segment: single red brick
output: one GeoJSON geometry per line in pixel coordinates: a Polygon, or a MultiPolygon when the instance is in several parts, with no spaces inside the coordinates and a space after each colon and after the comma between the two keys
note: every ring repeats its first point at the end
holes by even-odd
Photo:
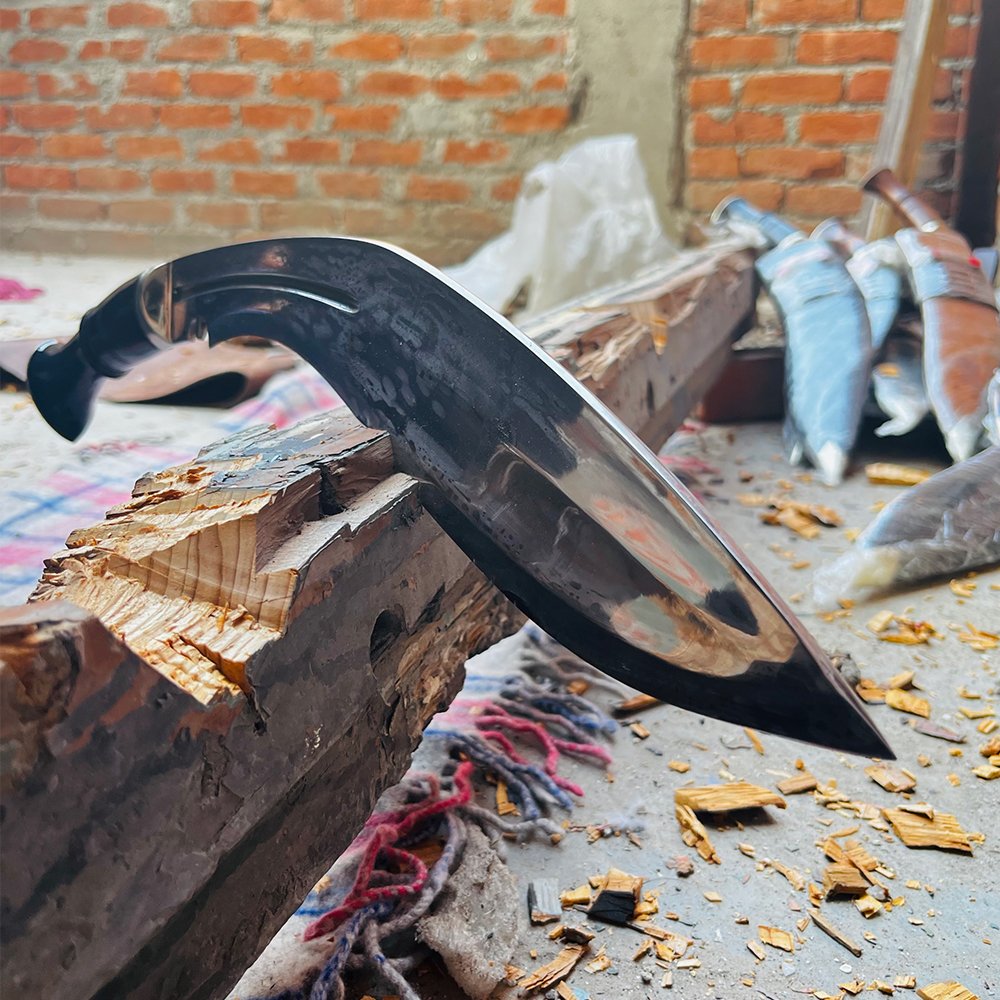
{"type": "Polygon", "coordinates": [[[381,180],[377,174],[353,171],[339,171],[334,173],[316,173],[316,180],[323,193],[329,197],[360,200],[377,200],[381,194],[381,180]]]}
{"type": "Polygon", "coordinates": [[[411,73],[392,71],[381,71],[367,74],[357,86],[357,92],[362,95],[383,96],[393,97],[398,96],[414,96],[424,92],[430,87],[430,81],[424,76],[411,73]]]}
{"type": "Polygon", "coordinates": [[[66,56],[67,52],[66,46],[56,41],[27,38],[23,38],[16,41],[9,51],[8,58],[13,63],[55,62],[60,61],[66,56]]]}
{"type": "Polygon", "coordinates": [[[842,152],[833,150],[816,150],[793,147],[765,147],[758,149],[750,149],[742,155],[740,165],[744,175],[802,180],[816,178],[837,178],[844,175],[844,156],[842,152]]]}
{"type": "Polygon", "coordinates": [[[14,190],[71,190],[73,186],[73,171],[63,167],[42,166],[18,164],[8,164],[3,169],[5,185],[14,190]]]}
{"type": "Polygon", "coordinates": [[[132,135],[118,138],[115,143],[115,156],[121,160],[141,160],[156,159],[179,160],[183,155],[183,149],[180,140],[173,136],[154,136],[132,135]]]}
{"type": "Polygon", "coordinates": [[[143,58],[147,48],[147,42],[143,39],[117,39],[109,41],[87,41],[81,47],[78,58],[85,61],[89,60],[110,58],[120,62],[134,62],[143,58]]]}
{"type": "Polygon", "coordinates": [[[126,2],[112,5],[107,9],[107,24],[109,28],[141,27],[145,28],[164,27],[168,25],[170,20],[169,15],[162,4],[156,4],[137,2],[126,2]]]}
{"type": "Polygon", "coordinates": [[[261,225],[265,231],[284,232],[294,229],[300,229],[325,233],[342,229],[342,208],[325,201],[296,201],[294,202],[265,202],[260,204],[259,209],[261,225]]]}
{"type": "Polygon", "coordinates": [[[331,129],[342,132],[386,132],[393,126],[399,115],[399,107],[394,105],[376,105],[367,103],[362,105],[327,105],[324,110],[331,118],[331,129]]]}
{"type": "Polygon", "coordinates": [[[744,84],[741,103],[748,106],[787,106],[803,104],[834,104],[841,99],[843,81],[841,73],[793,72],[755,74],[749,77],[744,84]]]}
{"type": "Polygon", "coordinates": [[[906,0],[861,0],[861,20],[868,21],[898,20],[902,18],[905,7],[906,0]]]}
{"type": "Polygon", "coordinates": [[[397,142],[375,139],[366,139],[355,142],[350,164],[357,166],[412,166],[420,162],[423,150],[423,142],[416,140],[397,142]]]}
{"type": "Polygon", "coordinates": [[[258,171],[234,170],[232,176],[232,189],[234,193],[250,196],[283,197],[293,197],[297,194],[298,184],[297,176],[293,173],[289,173],[269,171],[258,171]]]}
{"type": "Polygon", "coordinates": [[[33,90],[33,80],[31,76],[22,72],[10,70],[0,70],[0,97],[5,99],[28,96],[33,90]]]}
{"type": "Polygon", "coordinates": [[[765,143],[779,141],[783,141],[786,137],[785,121],[782,115],[753,112],[738,112],[734,117],[737,143],[765,143]]]}
{"type": "Polygon", "coordinates": [[[729,77],[701,77],[690,80],[688,86],[688,103],[692,109],[729,104],[732,98],[731,84],[729,77]]]}
{"type": "Polygon", "coordinates": [[[247,138],[237,138],[222,141],[212,145],[200,147],[196,158],[203,162],[217,162],[255,164],[260,162],[261,156],[258,146],[254,140],[247,138]]]}
{"type": "Polygon", "coordinates": [[[272,93],[279,97],[314,98],[336,100],[340,97],[341,91],[340,77],[338,73],[326,70],[299,70],[279,73],[272,76],[271,87],[272,93]]]}
{"type": "Polygon", "coordinates": [[[882,62],[891,63],[894,57],[898,40],[896,32],[890,30],[830,31],[803,32],[800,36],[797,48],[797,59],[800,63],[820,65],[852,64],[862,62],[882,62]]]}
{"type": "Polygon", "coordinates": [[[107,206],[103,202],[92,199],[68,198],[43,198],[38,199],[38,213],[45,218],[69,221],[98,221],[105,218],[107,206]]]}
{"type": "Polygon", "coordinates": [[[407,184],[405,197],[410,200],[417,201],[450,202],[462,202],[467,201],[470,195],[469,185],[464,181],[451,178],[432,177],[419,175],[410,176],[407,184]]]}
{"type": "Polygon", "coordinates": [[[691,181],[685,185],[685,199],[687,206],[693,210],[703,212],[711,211],[725,197],[735,194],[750,200],[756,206],[768,211],[775,211],[781,208],[784,194],[784,185],[774,181],[755,181],[741,180],[735,183],[728,181],[691,181]]]}
{"type": "Polygon", "coordinates": [[[144,178],[134,170],[111,167],[95,167],[83,167],[76,171],[76,186],[83,190],[127,191],[136,189],[144,185],[144,178]]]}
{"type": "Polygon", "coordinates": [[[560,92],[565,91],[568,86],[568,75],[564,72],[560,71],[543,75],[532,86],[532,92],[537,93],[560,92]]]}
{"type": "Polygon", "coordinates": [[[509,20],[512,14],[513,0],[443,0],[443,15],[464,25],[479,24],[492,21],[509,20]]]}
{"type": "Polygon", "coordinates": [[[163,99],[176,98],[181,96],[183,92],[183,81],[181,75],[175,70],[141,71],[137,70],[128,72],[123,92],[126,96],[151,97],[163,99]]]}
{"type": "Polygon", "coordinates": [[[12,135],[8,133],[0,133],[0,157],[8,159],[25,159],[37,156],[39,143],[36,138],[29,136],[12,135]]]}
{"type": "Polygon", "coordinates": [[[451,34],[428,34],[411,36],[407,43],[407,56],[414,59],[435,59],[444,58],[465,50],[476,38],[475,32],[460,32],[451,34]]]}
{"type": "Polygon", "coordinates": [[[229,36],[224,34],[195,34],[197,35],[175,36],[160,45],[156,53],[156,59],[161,62],[168,61],[175,62],[218,62],[225,61],[229,50],[229,36]]]}
{"type": "Polygon", "coordinates": [[[698,179],[705,178],[734,178],[739,176],[739,162],[736,150],[731,147],[720,147],[716,148],[693,149],[689,151],[687,159],[687,172],[689,177],[698,179]]]}
{"type": "Polygon", "coordinates": [[[39,97],[43,99],[76,99],[96,97],[99,93],[99,87],[87,75],[80,73],[70,74],[38,74],[36,81],[39,97]]]}
{"type": "Polygon", "coordinates": [[[356,8],[358,17],[363,20],[422,20],[430,18],[433,13],[433,0],[357,0],[356,8]]]}
{"type": "Polygon", "coordinates": [[[5,31],[12,31],[19,28],[21,22],[20,11],[9,8],[0,8],[0,30],[5,31]]]}
{"type": "Polygon", "coordinates": [[[283,154],[276,158],[276,162],[334,164],[340,161],[341,143],[335,139],[295,139],[285,141],[283,154]]]}
{"type": "Polygon", "coordinates": [[[891,78],[891,70],[887,68],[874,68],[858,71],[852,74],[847,84],[845,98],[849,103],[880,103],[885,100],[891,78]]]}
{"type": "Polygon", "coordinates": [[[155,111],[149,104],[118,104],[106,108],[96,107],[85,108],[85,120],[87,128],[94,131],[113,131],[134,128],[152,128],[155,121],[155,111]]]}
{"type": "Polygon", "coordinates": [[[519,93],[521,86],[520,78],[513,73],[489,72],[472,81],[454,73],[445,74],[433,82],[436,95],[446,100],[455,100],[471,98],[501,98],[519,93]]]}
{"type": "Polygon", "coordinates": [[[157,193],[172,193],[195,192],[209,193],[215,190],[215,180],[213,172],[184,169],[172,169],[158,168],[151,171],[150,179],[153,190],[157,193]]]}
{"type": "Polygon", "coordinates": [[[499,131],[510,134],[526,134],[556,131],[565,127],[569,121],[569,108],[564,106],[539,106],[535,107],[527,107],[512,111],[494,111],[494,125],[499,131]]]}
{"type": "Polygon", "coordinates": [[[308,40],[293,42],[284,39],[265,36],[240,36],[236,38],[239,58],[241,62],[258,61],[285,64],[301,64],[310,62],[313,57],[313,43],[308,40]]]}
{"type": "Polygon", "coordinates": [[[241,203],[220,203],[214,199],[207,203],[190,204],[185,207],[185,214],[188,222],[195,226],[202,223],[212,228],[225,229],[233,229],[244,228],[251,224],[251,213],[249,205],[241,203]]]}
{"type": "Polygon", "coordinates": [[[160,121],[166,128],[177,129],[225,128],[232,124],[232,114],[228,105],[176,104],[170,104],[160,108],[160,121]]]}
{"type": "Polygon", "coordinates": [[[496,200],[507,202],[515,200],[521,189],[523,178],[519,175],[514,175],[498,181],[491,186],[490,193],[490,197],[496,200]]]}
{"type": "Polygon", "coordinates": [[[460,140],[448,140],[446,144],[443,159],[445,163],[456,163],[466,165],[497,164],[507,161],[510,156],[510,148],[507,143],[497,140],[466,141],[460,140]]]}
{"type": "Polygon", "coordinates": [[[258,20],[258,6],[255,0],[193,0],[191,7],[192,23],[199,26],[216,27],[231,27],[256,24],[258,20]]]}
{"type": "Polygon", "coordinates": [[[399,34],[389,33],[366,33],[353,36],[330,47],[328,55],[335,57],[365,61],[392,61],[402,54],[404,47],[403,39],[399,34]]]}
{"type": "Polygon", "coordinates": [[[850,23],[855,21],[857,10],[857,0],[755,0],[754,11],[754,21],[761,25],[785,25],[804,26],[826,23],[850,23]]]}
{"type": "Polygon", "coordinates": [[[101,158],[107,156],[109,151],[104,138],[100,136],[80,135],[52,135],[45,138],[42,145],[44,155],[50,159],[67,159],[71,160],[101,158]]]}
{"type": "Polygon", "coordinates": [[[742,29],[746,27],[748,10],[747,0],[696,0],[691,15],[691,27],[695,33],[705,33],[718,30],[742,29]]]}
{"type": "Polygon", "coordinates": [[[796,184],[789,187],[785,200],[785,210],[791,214],[815,218],[828,217],[832,215],[846,217],[854,214],[861,208],[862,194],[859,188],[853,185],[812,185],[796,184]]]}
{"type": "Polygon", "coordinates": [[[241,109],[241,119],[245,127],[264,129],[291,129],[299,132],[308,129],[313,123],[314,113],[311,108],[294,105],[267,104],[265,105],[243,105],[241,109]]]}
{"type": "Polygon", "coordinates": [[[565,52],[566,36],[554,35],[535,37],[521,35],[505,34],[491,37],[486,40],[485,49],[487,59],[494,61],[511,61],[537,59],[545,56],[565,52]]]}
{"type": "Polygon", "coordinates": [[[882,117],[881,112],[828,111],[803,113],[799,120],[799,136],[804,142],[825,145],[838,145],[873,141],[877,136],[882,117]]]}
{"type": "Polygon", "coordinates": [[[88,22],[88,7],[83,4],[74,6],[37,8],[29,12],[29,25],[32,30],[37,31],[55,30],[63,28],[86,27],[88,22]]]}
{"type": "Polygon", "coordinates": [[[534,14],[542,16],[553,16],[562,17],[567,14],[567,4],[568,0],[533,0],[532,11],[534,14]]]}
{"type": "Polygon", "coordinates": [[[14,122],[21,128],[31,131],[40,130],[54,130],[67,129],[73,126],[78,120],[78,110],[74,105],[64,104],[30,105],[13,105],[11,111],[14,122]]]}
{"type": "Polygon", "coordinates": [[[139,200],[125,200],[115,199],[108,207],[108,219],[113,222],[134,225],[145,225],[156,226],[167,225],[173,221],[174,208],[172,201],[147,199],[139,200]]]}
{"type": "Polygon", "coordinates": [[[255,93],[257,78],[255,74],[212,71],[191,71],[188,83],[190,93],[195,96],[215,98],[220,99],[246,97],[255,93]]]}
{"type": "Polygon", "coordinates": [[[272,0],[268,16],[269,22],[281,22],[298,21],[327,23],[344,21],[345,17],[343,0],[272,0]]]}
{"type": "Polygon", "coordinates": [[[762,66],[776,63],[785,53],[785,39],[770,35],[740,35],[728,37],[713,36],[693,39],[690,48],[690,59],[692,67],[696,69],[714,69],[747,66],[762,66]]]}

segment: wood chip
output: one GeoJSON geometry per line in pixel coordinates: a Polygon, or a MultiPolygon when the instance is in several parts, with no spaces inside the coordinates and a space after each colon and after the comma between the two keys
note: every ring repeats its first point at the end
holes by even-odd
{"type": "Polygon", "coordinates": [[[747,940],[747,947],[755,957],[760,961],[764,961],[766,958],[766,951],[757,941],[751,940],[747,940]]]}
{"type": "Polygon", "coordinates": [[[687,846],[695,848],[702,859],[711,863],[720,864],[721,860],[708,836],[707,832],[690,807],[675,803],[675,816],[681,828],[682,839],[687,846]]]}
{"type": "Polygon", "coordinates": [[[863,895],[869,891],[870,883],[856,865],[848,862],[838,862],[827,866],[823,873],[823,889],[827,899],[837,896],[844,896],[855,897],[863,895]]]}
{"type": "Polygon", "coordinates": [[[675,772],[683,774],[688,772],[691,767],[690,763],[678,760],[670,760],[667,765],[669,769],[675,772]]]}
{"type": "Polygon", "coordinates": [[[765,944],[790,953],[794,952],[794,939],[791,933],[778,928],[765,925],[758,925],[758,933],[761,941],[765,944]]]}
{"type": "Polygon", "coordinates": [[[642,943],[632,956],[632,961],[638,961],[653,950],[654,943],[653,939],[646,937],[642,943]]]}
{"type": "Polygon", "coordinates": [[[751,844],[741,842],[737,844],[738,850],[744,855],[751,858],[755,858],[755,849],[751,844]]]}
{"type": "Polygon", "coordinates": [[[589,905],[591,901],[591,889],[588,884],[584,884],[574,889],[564,891],[560,895],[560,901],[562,908],[567,909],[579,905],[589,905]]]}
{"type": "Polygon", "coordinates": [[[869,620],[867,627],[882,641],[908,645],[927,644],[931,638],[941,636],[929,622],[912,620],[903,616],[894,614],[890,611],[881,611],[869,620]]]}
{"type": "Polygon", "coordinates": [[[782,795],[786,795],[800,794],[814,790],[818,786],[818,781],[813,775],[808,772],[803,773],[782,780],[777,783],[777,788],[782,795]]]}
{"type": "Polygon", "coordinates": [[[591,974],[595,974],[607,970],[613,964],[611,959],[602,948],[596,956],[584,966],[585,971],[591,974]]]}
{"type": "Polygon", "coordinates": [[[866,919],[870,919],[880,913],[884,906],[876,899],[868,894],[866,894],[854,900],[854,906],[859,910],[866,919]]]}
{"type": "Polygon", "coordinates": [[[915,695],[908,691],[899,689],[890,689],[885,692],[885,703],[895,710],[919,716],[925,719],[929,718],[931,710],[928,701],[915,695]]]}
{"type": "Polygon", "coordinates": [[[840,988],[852,995],[856,995],[862,992],[865,988],[865,982],[862,980],[855,980],[848,983],[843,983],[839,984],[840,988]]]}
{"type": "Polygon", "coordinates": [[[929,817],[901,808],[883,809],[885,816],[902,842],[909,848],[934,848],[972,854],[972,847],[968,836],[954,816],[936,811],[929,817]]]}
{"type": "Polygon", "coordinates": [[[970,707],[962,706],[959,710],[963,716],[971,720],[977,720],[985,718],[991,718],[995,716],[996,712],[992,707],[970,707]]]}
{"type": "Polygon", "coordinates": [[[662,704],[662,701],[645,694],[638,694],[617,704],[614,708],[615,715],[625,715],[644,710],[662,704]]]}
{"type": "Polygon", "coordinates": [[[789,867],[778,861],[768,859],[764,863],[782,875],[793,887],[797,891],[803,891],[805,888],[805,880],[801,874],[795,869],[789,867]]]}
{"type": "Polygon", "coordinates": [[[1000,648],[1000,635],[984,631],[967,624],[968,631],[958,633],[957,638],[962,642],[968,645],[978,652],[984,652],[1000,648]]]}
{"type": "MultiPolygon", "coordinates": [[[[808,540],[819,536],[821,527],[838,527],[843,523],[839,514],[831,508],[821,505],[803,503],[780,497],[773,497],[768,500],[769,509],[760,515],[762,521],[767,524],[785,526],[808,540]]],[[[747,505],[759,507],[759,503],[748,503],[742,500],[747,505]]]]}
{"type": "Polygon", "coordinates": [[[887,689],[907,689],[912,688],[916,673],[912,670],[906,670],[892,676],[883,686],[887,689]]]}
{"type": "Polygon", "coordinates": [[[894,977],[893,986],[897,988],[915,989],[916,985],[916,978],[912,975],[901,975],[894,977]]]}
{"type": "Polygon", "coordinates": [[[987,718],[977,724],[977,731],[984,735],[988,735],[995,731],[1000,725],[995,718],[987,718]]]}
{"type": "Polygon", "coordinates": [[[647,739],[650,735],[650,731],[641,722],[633,722],[629,727],[631,731],[638,739],[642,740],[647,739]]]}
{"type": "Polygon", "coordinates": [[[1000,778],[1000,767],[992,764],[985,764],[973,768],[972,771],[974,775],[983,780],[991,781],[1000,778]]]}
{"type": "Polygon", "coordinates": [[[525,992],[547,988],[559,980],[563,979],[572,971],[576,964],[589,949],[584,945],[572,944],[562,949],[556,958],[542,966],[520,981],[518,985],[525,992]]]}
{"type": "Polygon", "coordinates": [[[588,944],[595,938],[595,932],[581,926],[564,926],[562,936],[567,943],[588,944]]]}
{"type": "Polygon", "coordinates": [[[713,903],[722,903],[722,896],[714,891],[707,891],[702,894],[706,900],[713,903]]]}
{"type": "Polygon", "coordinates": [[[865,767],[865,773],[874,781],[887,791],[895,793],[909,792],[916,787],[916,779],[900,768],[885,764],[878,764],[865,767]]]}
{"type": "Polygon", "coordinates": [[[520,815],[517,806],[509,799],[507,785],[503,780],[498,780],[495,792],[496,812],[501,816],[514,815],[520,815]]]}
{"type": "Polygon", "coordinates": [[[744,731],[757,753],[761,755],[765,755],[765,749],[757,733],[752,728],[744,727],[744,731]]]}
{"type": "Polygon", "coordinates": [[[561,918],[561,904],[555,878],[533,879],[528,885],[528,903],[530,920],[532,924],[544,924],[556,921],[561,918]]]}
{"type": "Polygon", "coordinates": [[[691,958],[682,960],[676,963],[676,968],[680,970],[692,970],[700,968],[702,963],[698,958],[691,958]]]}
{"type": "Polygon", "coordinates": [[[947,981],[925,986],[918,989],[916,995],[922,1000],[979,1000],[979,997],[956,981],[947,981]]]}
{"type": "Polygon", "coordinates": [[[930,478],[931,473],[925,470],[893,463],[881,462],[877,463],[871,463],[865,466],[866,477],[870,483],[880,485],[907,486],[914,486],[930,478]]]}
{"type": "Polygon", "coordinates": [[[885,995],[893,995],[895,991],[894,987],[890,984],[884,981],[876,980],[872,982],[869,988],[879,992],[885,995]]]}
{"type": "Polygon", "coordinates": [[[955,743],[962,743],[966,742],[966,737],[946,727],[920,720],[922,721],[911,721],[910,725],[918,732],[931,737],[955,743]]]}
{"type": "Polygon", "coordinates": [[[728,784],[682,788],[675,791],[674,795],[675,805],[685,806],[697,812],[720,813],[772,805],[786,809],[786,800],[768,789],[745,782],[732,782],[728,784]]]}

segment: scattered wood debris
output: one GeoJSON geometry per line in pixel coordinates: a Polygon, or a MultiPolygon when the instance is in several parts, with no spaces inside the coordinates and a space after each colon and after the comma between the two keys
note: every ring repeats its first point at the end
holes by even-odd
{"type": "Polygon", "coordinates": [[[958,633],[957,638],[962,642],[968,645],[978,652],[985,652],[1000,648],[1000,635],[981,630],[967,623],[967,631],[958,633]]]}
{"type": "Polygon", "coordinates": [[[667,765],[669,769],[677,773],[687,773],[691,767],[690,763],[678,760],[670,760],[667,765]]]}
{"type": "Polygon", "coordinates": [[[558,983],[556,987],[556,993],[560,1000],[579,1000],[578,996],[568,984],[563,980],[558,983]]]}
{"type": "Polygon", "coordinates": [[[518,984],[524,993],[547,988],[570,974],[577,963],[589,950],[586,945],[572,944],[562,949],[554,959],[519,981],[518,984]]]}
{"type": "Polygon", "coordinates": [[[962,715],[971,720],[976,720],[995,717],[996,711],[990,706],[973,708],[962,706],[959,710],[962,715]]]}
{"type": "Polygon", "coordinates": [[[884,609],[867,622],[868,629],[876,635],[880,640],[899,644],[914,645],[928,643],[932,637],[942,638],[930,622],[913,620],[884,609]]]}
{"type": "Polygon", "coordinates": [[[908,486],[914,486],[930,478],[931,473],[925,470],[893,463],[879,462],[866,465],[865,472],[869,483],[879,485],[908,486]]]}
{"type": "Polygon", "coordinates": [[[653,950],[654,943],[653,939],[646,937],[639,947],[634,953],[632,957],[632,961],[638,961],[653,950]]]}
{"type": "Polygon", "coordinates": [[[893,995],[896,989],[890,984],[881,980],[875,980],[869,985],[869,990],[877,991],[885,995],[893,995]]]}
{"type": "Polygon", "coordinates": [[[903,769],[886,764],[877,764],[865,767],[865,773],[874,781],[887,791],[897,793],[909,792],[916,787],[916,778],[911,774],[903,769]]]}
{"type": "Polygon", "coordinates": [[[883,907],[882,903],[867,893],[854,899],[854,905],[858,910],[866,919],[870,919],[878,914],[882,911],[883,907]]]}
{"type": "Polygon", "coordinates": [[[684,843],[690,847],[694,847],[701,858],[711,863],[720,865],[721,861],[704,827],[698,819],[693,810],[688,806],[675,803],[675,815],[681,828],[681,836],[684,843]]]}
{"type": "Polygon", "coordinates": [[[977,731],[984,735],[988,735],[995,731],[1000,725],[995,718],[987,718],[977,724],[977,731]]]}
{"type": "Polygon", "coordinates": [[[978,996],[974,994],[956,981],[947,981],[922,987],[917,990],[917,996],[922,1000],[979,1000],[978,996]]]}
{"type": "Polygon", "coordinates": [[[514,985],[526,975],[526,971],[510,963],[505,966],[504,982],[509,985],[514,985]]]}
{"type": "Polygon", "coordinates": [[[607,954],[603,946],[594,958],[584,966],[585,971],[591,974],[605,971],[613,965],[612,960],[607,954]]]}
{"type": "Polygon", "coordinates": [[[662,704],[662,701],[645,694],[638,694],[621,702],[615,706],[613,710],[615,715],[625,715],[634,713],[640,711],[662,704]]]}
{"type": "Polygon", "coordinates": [[[815,790],[818,785],[817,779],[809,772],[802,773],[779,781],[776,786],[782,795],[789,795],[800,794],[815,790]]]}
{"type": "Polygon", "coordinates": [[[855,686],[856,693],[868,704],[883,704],[885,701],[885,689],[869,678],[861,678],[855,686]]]}
{"type": "Polygon", "coordinates": [[[915,715],[925,719],[929,718],[931,711],[930,705],[928,701],[906,690],[898,689],[890,689],[885,692],[885,703],[895,710],[915,715]]]}
{"type": "Polygon", "coordinates": [[[823,889],[827,899],[837,896],[845,896],[856,897],[867,893],[870,886],[869,882],[862,872],[855,864],[848,862],[836,862],[824,868],[823,877],[823,889]]]}
{"type": "Polygon", "coordinates": [[[900,975],[895,977],[893,984],[894,988],[915,989],[916,985],[916,978],[912,975],[900,975]]]}
{"type": "Polygon", "coordinates": [[[862,992],[865,988],[865,982],[862,980],[854,980],[854,981],[839,984],[840,988],[852,995],[856,995],[862,992]]]}
{"type": "Polygon", "coordinates": [[[631,921],[638,903],[643,882],[641,877],[631,875],[613,867],[608,871],[587,912],[589,917],[607,922],[624,925],[631,921]]]}
{"type": "Polygon", "coordinates": [[[803,891],[805,888],[805,880],[801,874],[795,869],[789,867],[778,861],[766,859],[762,863],[764,866],[769,867],[781,874],[793,887],[797,891],[803,891]]]}
{"type": "Polygon", "coordinates": [[[560,920],[562,908],[555,878],[544,878],[530,881],[528,888],[528,903],[530,920],[532,924],[545,924],[560,920]]]}
{"type": "Polygon", "coordinates": [[[806,539],[812,539],[819,536],[821,527],[839,527],[842,523],[842,519],[838,513],[831,508],[822,505],[804,503],[781,497],[772,497],[766,501],[769,509],[760,515],[762,522],[772,525],[783,525],[806,539]]]}
{"type": "Polygon", "coordinates": [[[910,810],[902,808],[891,808],[882,810],[885,816],[902,842],[909,848],[935,848],[969,854],[973,853],[969,838],[955,817],[949,814],[933,811],[930,816],[918,814],[910,810]]]}
{"type": "Polygon", "coordinates": [[[994,737],[980,746],[979,751],[980,755],[984,757],[989,758],[1000,754],[1000,737],[994,737]]]}
{"type": "Polygon", "coordinates": [[[768,789],[745,782],[731,782],[723,785],[700,786],[677,789],[674,794],[675,805],[688,807],[696,812],[721,813],[773,805],[783,809],[787,806],[783,798],[768,789]]]}
{"type": "Polygon", "coordinates": [[[758,932],[760,940],[765,944],[790,953],[794,952],[794,939],[792,934],[779,928],[766,925],[758,925],[758,932]]]}

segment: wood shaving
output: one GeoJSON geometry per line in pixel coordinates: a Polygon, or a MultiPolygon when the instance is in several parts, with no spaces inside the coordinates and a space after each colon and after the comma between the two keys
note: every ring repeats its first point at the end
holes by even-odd
{"type": "Polygon", "coordinates": [[[901,486],[907,487],[917,485],[930,477],[931,473],[925,470],[893,463],[880,462],[867,464],[864,471],[870,484],[901,486]]]}
{"type": "Polygon", "coordinates": [[[791,933],[778,928],[765,925],[758,925],[758,931],[759,937],[762,943],[790,953],[794,952],[794,939],[791,933]]]}
{"type": "Polygon", "coordinates": [[[566,977],[588,950],[586,945],[573,944],[566,947],[551,961],[543,965],[518,983],[523,992],[527,992],[547,988],[557,981],[566,977]]]}
{"type": "Polygon", "coordinates": [[[967,622],[967,631],[958,633],[957,638],[962,642],[968,645],[978,652],[984,652],[1000,648],[1000,635],[978,629],[967,622]]]}
{"type": "Polygon", "coordinates": [[[785,865],[778,861],[767,859],[763,863],[767,866],[773,869],[783,876],[793,887],[797,891],[803,891],[805,888],[805,880],[801,874],[796,870],[785,865]]]}
{"type": "Polygon", "coordinates": [[[887,791],[895,793],[902,793],[911,791],[917,786],[915,777],[902,769],[891,765],[877,764],[865,767],[865,773],[874,781],[887,791]]]}
{"type": "Polygon", "coordinates": [[[867,893],[854,900],[854,905],[862,914],[867,920],[882,912],[883,904],[867,893]]]}
{"type": "Polygon", "coordinates": [[[969,854],[973,853],[969,837],[953,815],[934,811],[930,817],[902,808],[893,808],[883,810],[885,816],[902,842],[909,848],[935,848],[969,854]]]}
{"type": "Polygon", "coordinates": [[[816,778],[808,772],[803,773],[782,780],[777,783],[777,788],[782,795],[786,795],[800,794],[811,791],[817,788],[818,782],[816,778]]]}
{"type": "Polygon", "coordinates": [[[962,706],[959,710],[962,715],[971,720],[976,720],[995,717],[995,711],[992,706],[980,707],[970,707],[962,706]]]}
{"type": "Polygon", "coordinates": [[[757,753],[761,755],[765,755],[765,749],[757,733],[752,728],[744,727],[744,731],[757,753]]]}
{"type": "Polygon", "coordinates": [[[906,690],[890,689],[885,692],[885,703],[895,710],[919,716],[923,718],[929,718],[931,710],[929,702],[925,699],[919,697],[906,690]]]}
{"type": "Polygon", "coordinates": [[[731,782],[727,784],[676,789],[674,797],[676,806],[685,806],[697,812],[720,813],[772,805],[786,809],[785,799],[768,789],[745,782],[731,782]]]}
{"type": "Polygon", "coordinates": [[[767,502],[770,508],[760,515],[762,521],[767,524],[785,526],[807,540],[818,537],[821,527],[838,527],[843,523],[840,515],[831,508],[822,505],[802,503],[781,497],[772,497],[767,502]]]}
{"type": "Polygon", "coordinates": [[[607,970],[613,964],[611,959],[606,953],[603,946],[596,956],[584,966],[585,971],[591,974],[595,974],[607,970]]]}
{"type": "Polygon", "coordinates": [[[702,859],[711,863],[720,864],[721,860],[708,836],[707,832],[690,807],[675,803],[675,816],[681,828],[681,836],[684,843],[690,847],[694,847],[702,859]]]}

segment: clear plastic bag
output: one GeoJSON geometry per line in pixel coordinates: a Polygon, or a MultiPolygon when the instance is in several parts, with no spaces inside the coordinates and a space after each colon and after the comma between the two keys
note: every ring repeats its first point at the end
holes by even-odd
{"type": "Polygon", "coordinates": [[[664,234],[639,156],[636,137],[624,135],[589,139],[575,146],[555,162],[543,162],[527,174],[516,203],[510,230],[480,248],[466,263],[445,270],[449,276],[498,311],[506,311],[526,288],[526,304],[519,317],[537,313],[600,287],[626,279],[644,267],[675,255],[676,249],[664,234]]]}

